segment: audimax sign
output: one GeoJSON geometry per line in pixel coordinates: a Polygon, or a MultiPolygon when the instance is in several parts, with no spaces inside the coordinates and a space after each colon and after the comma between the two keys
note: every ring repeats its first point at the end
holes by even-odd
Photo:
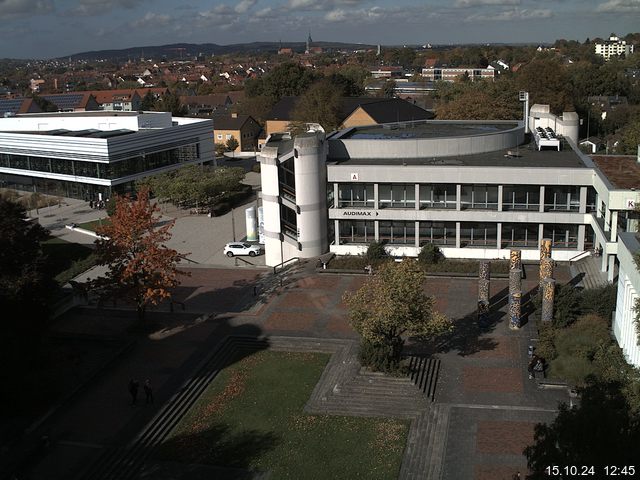
{"type": "Polygon", "coordinates": [[[369,217],[378,216],[379,214],[378,212],[368,211],[364,210],[362,211],[345,211],[343,212],[343,216],[352,216],[365,217],[369,217]]]}

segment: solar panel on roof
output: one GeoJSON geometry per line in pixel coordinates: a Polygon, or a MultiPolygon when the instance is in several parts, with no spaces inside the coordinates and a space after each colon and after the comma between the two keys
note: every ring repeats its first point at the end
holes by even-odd
{"type": "Polygon", "coordinates": [[[23,102],[23,99],[6,99],[4,100],[0,100],[0,115],[4,115],[4,113],[8,112],[13,113],[17,113],[19,110],[23,102]]]}
{"type": "Polygon", "coordinates": [[[83,94],[69,94],[71,95],[59,96],[43,96],[44,99],[56,105],[59,109],[63,110],[68,109],[72,109],[78,106],[82,100],[84,96],[83,94]]]}

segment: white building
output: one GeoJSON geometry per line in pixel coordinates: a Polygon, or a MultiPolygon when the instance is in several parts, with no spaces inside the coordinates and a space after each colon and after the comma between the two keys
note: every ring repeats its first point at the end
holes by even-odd
{"type": "Polygon", "coordinates": [[[169,112],[100,112],[46,113],[18,115],[0,119],[0,186],[75,198],[92,199],[110,197],[113,192],[122,193],[131,191],[136,180],[146,176],[179,168],[185,165],[214,162],[212,120],[185,118],[172,118],[169,112]]]}
{"type": "Polygon", "coordinates": [[[633,53],[634,49],[634,44],[627,44],[625,40],[620,40],[617,36],[613,35],[603,43],[595,43],[595,53],[604,57],[604,59],[608,61],[612,57],[617,57],[621,55],[627,56],[633,53]]]}
{"type": "Polygon", "coordinates": [[[496,71],[494,67],[490,65],[486,68],[476,67],[442,67],[438,66],[430,67],[426,67],[422,69],[422,77],[429,81],[443,81],[454,82],[462,76],[467,75],[471,81],[480,80],[494,80],[496,71]]]}
{"type": "Polygon", "coordinates": [[[640,290],[640,273],[633,259],[633,255],[640,250],[640,244],[636,235],[630,232],[621,234],[617,253],[619,262],[618,285],[616,309],[613,321],[613,332],[628,362],[636,367],[640,367],[639,329],[635,322],[636,313],[635,308],[640,290]]]}

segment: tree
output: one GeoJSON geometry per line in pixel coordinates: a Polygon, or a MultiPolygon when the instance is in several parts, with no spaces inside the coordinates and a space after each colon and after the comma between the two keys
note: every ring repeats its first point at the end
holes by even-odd
{"type": "Polygon", "coordinates": [[[337,90],[329,81],[323,80],[314,84],[304,94],[300,96],[297,102],[292,116],[296,121],[308,123],[319,123],[327,131],[332,131],[338,128],[342,109],[341,92],[338,88],[337,90]]]}
{"type": "Polygon", "coordinates": [[[579,391],[581,395],[580,405],[571,408],[565,404],[561,404],[559,413],[551,424],[538,424],[535,428],[535,443],[527,447],[524,452],[531,474],[526,477],[533,480],[550,478],[544,470],[550,465],[592,465],[596,467],[596,477],[604,474],[603,468],[607,465],[637,465],[637,460],[640,456],[640,423],[637,415],[632,414],[626,399],[621,392],[619,384],[594,381],[579,391]]]}
{"type": "Polygon", "coordinates": [[[188,110],[186,106],[181,104],[179,95],[174,92],[168,92],[156,103],[155,107],[157,111],[171,112],[172,116],[184,116],[187,114],[188,110]]]}
{"type": "Polygon", "coordinates": [[[262,95],[262,96],[271,97],[278,100],[284,96],[297,96],[303,93],[311,84],[315,78],[314,73],[298,64],[291,62],[287,62],[277,66],[267,74],[261,78],[247,82],[246,89],[247,95],[251,97],[262,95]]]}
{"type": "Polygon", "coordinates": [[[35,104],[44,112],[58,112],[59,110],[58,106],[52,102],[45,98],[41,97],[37,95],[33,95],[32,99],[35,104]]]}
{"type": "Polygon", "coordinates": [[[222,157],[227,150],[227,147],[222,143],[216,143],[215,146],[215,152],[217,157],[222,157]]]}
{"type": "Polygon", "coordinates": [[[553,113],[559,114],[568,109],[573,109],[569,93],[571,87],[568,76],[564,67],[557,59],[536,58],[518,71],[516,81],[518,88],[529,92],[531,103],[548,104],[553,113]]]}
{"type": "Polygon", "coordinates": [[[410,259],[400,263],[390,262],[382,265],[376,273],[355,293],[346,293],[344,299],[348,306],[350,323],[363,339],[361,352],[366,351],[382,352],[382,358],[377,357],[379,361],[374,365],[361,355],[361,361],[375,368],[394,369],[399,365],[405,335],[423,338],[429,338],[450,330],[452,324],[445,316],[434,310],[434,299],[425,294],[423,288],[425,275],[410,259]]]}
{"type": "Polygon", "coordinates": [[[140,104],[140,110],[145,111],[151,111],[156,109],[157,107],[156,102],[157,104],[156,99],[151,91],[147,91],[140,104]]]}
{"type": "Polygon", "coordinates": [[[23,327],[40,325],[46,317],[48,309],[48,300],[54,288],[53,282],[46,270],[46,258],[42,252],[41,243],[48,238],[48,231],[39,224],[27,221],[25,208],[14,202],[0,197],[0,307],[3,312],[20,312],[21,322],[6,322],[22,332],[23,327]]]}
{"type": "Polygon", "coordinates": [[[226,149],[231,152],[235,152],[239,145],[239,142],[235,139],[236,138],[232,136],[227,140],[226,145],[226,149]]]}
{"type": "Polygon", "coordinates": [[[418,260],[421,264],[428,265],[437,263],[441,259],[443,255],[438,246],[431,243],[426,243],[421,249],[418,255],[418,260]]]}
{"type": "Polygon", "coordinates": [[[110,217],[110,223],[99,228],[98,232],[101,236],[96,242],[97,263],[108,268],[106,275],[92,282],[91,287],[96,289],[103,298],[129,299],[135,303],[139,319],[143,320],[148,304],[156,305],[161,301],[171,297],[171,289],[179,284],[178,276],[186,274],[176,269],[183,256],[163,244],[171,237],[170,231],[175,221],[156,227],[160,217],[155,214],[159,211],[158,207],[150,203],[148,188],[141,188],[135,200],[128,196],[116,197],[116,210],[114,215],[110,217]]]}
{"type": "Polygon", "coordinates": [[[384,98],[394,98],[395,94],[396,82],[393,80],[386,80],[383,85],[380,91],[380,96],[384,98]]]}

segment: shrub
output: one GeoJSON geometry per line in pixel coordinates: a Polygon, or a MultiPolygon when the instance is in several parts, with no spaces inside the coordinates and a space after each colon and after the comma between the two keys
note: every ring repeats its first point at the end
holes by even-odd
{"type": "Polygon", "coordinates": [[[222,202],[215,205],[211,208],[211,212],[213,216],[218,216],[223,215],[230,211],[231,207],[228,203],[224,202],[222,202]]]}
{"type": "Polygon", "coordinates": [[[548,361],[552,360],[557,357],[557,353],[554,342],[556,336],[558,331],[551,323],[541,322],[539,330],[538,342],[536,346],[536,354],[548,361]]]}
{"type": "Polygon", "coordinates": [[[593,313],[601,317],[610,321],[612,314],[616,307],[617,288],[615,284],[606,284],[608,285],[593,289],[583,290],[581,293],[580,308],[581,306],[581,314],[593,313]]]}
{"type": "Polygon", "coordinates": [[[418,260],[421,264],[425,265],[438,263],[443,256],[438,246],[431,243],[426,243],[421,249],[418,256],[418,260]]]}
{"type": "Polygon", "coordinates": [[[255,163],[251,168],[252,171],[256,173],[260,173],[261,171],[261,164],[259,163],[255,163]]]}
{"type": "Polygon", "coordinates": [[[366,252],[365,257],[367,261],[371,261],[380,260],[387,257],[387,253],[385,249],[385,241],[377,242],[373,241],[369,246],[366,252]]]}

